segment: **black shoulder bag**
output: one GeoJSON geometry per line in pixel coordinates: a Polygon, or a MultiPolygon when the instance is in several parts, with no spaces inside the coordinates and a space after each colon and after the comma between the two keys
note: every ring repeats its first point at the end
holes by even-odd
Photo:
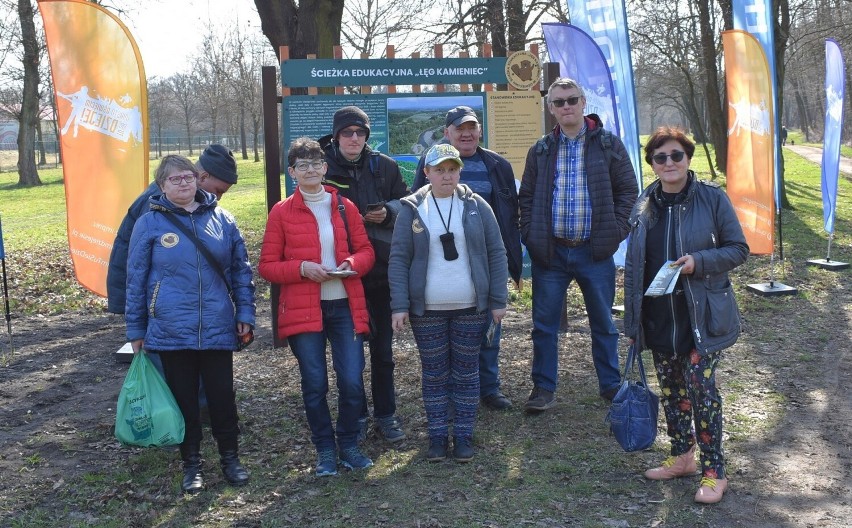
{"type": "MultiPolygon", "coordinates": [[[[224,282],[228,290],[229,296],[233,300],[233,290],[224,273],[212,254],[209,250],[194,233],[176,219],[173,212],[164,212],[163,216],[191,240],[210,265],[224,282]]],[[[254,341],[254,335],[253,330],[251,330],[243,336],[238,335],[238,346],[237,350],[242,350],[254,341]]]]}

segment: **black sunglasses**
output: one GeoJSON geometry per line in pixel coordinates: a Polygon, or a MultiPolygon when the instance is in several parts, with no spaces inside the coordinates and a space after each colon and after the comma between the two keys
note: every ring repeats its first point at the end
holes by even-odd
{"type": "Polygon", "coordinates": [[[669,156],[674,163],[682,161],[685,155],[685,153],[681,151],[673,151],[671,154],[659,153],[653,156],[652,157],[653,162],[659,165],[665,165],[669,156]]]}
{"type": "Polygon", "coordinates": [[[566,103],[570,106],[577,105],[581,98],[580,96],[575,96],[562,99],[555,99],[550,101],[555,107],[559,108],[563,107],[566,103]]]}

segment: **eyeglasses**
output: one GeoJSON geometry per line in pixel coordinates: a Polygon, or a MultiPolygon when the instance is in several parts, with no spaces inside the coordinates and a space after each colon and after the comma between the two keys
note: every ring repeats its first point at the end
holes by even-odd
{"type": "Polygon", "coordinates": [[[669,157],[671,158],[672,162],[676,163],[682,161],[685,155],[685,153],[681,151],[673,151],[671,154],[659,153],[653,156],[652,157],[653,162],[659,165],[665,165],[669,157]]]}
{"type": "Polygon", "coordinates": [[[306,172],[310,169],[317,171],[321,171],[323,167],[325,162],[320,160],[314,160],[312,161],[300,161],[296,162],[293,166],[294,170],[301,172],[306,172]]]}
{"type": "Polygon", "coordinates": [[[166,178],[171,184],[176,185],[180,185],[181,182],[184,181],[187,183],[192,183],[196,180],[196,176],[193,174],[184,174],[180,175],[176,175],[170,176],[166,178]]]}
{"type": "Polygon", "coordinates": [[[352,130],[343,130],[338,133],[342,137],[351,137],[356,136],[359,138],[365,138],[367,135],[367,130],[359,128],[352,130]]]}
{"type": "Polygon", "coordinates": [[[570,106],[574,106],[579,102],[582,97],[580,96],[575,96],[562,99],[555,99],[549,102],[558,108],[563,107],[566,103],[570,106]]]}

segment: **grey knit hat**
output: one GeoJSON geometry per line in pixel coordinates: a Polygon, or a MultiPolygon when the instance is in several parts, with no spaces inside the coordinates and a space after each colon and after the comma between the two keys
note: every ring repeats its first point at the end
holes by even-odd
{"type": "Polygon", "coordinates": [[[230,184],[236,184],[238,176],[235,158],[230,150],[223,146],[218,144],[210,144],[202,153],[199,158],[199,161],[204,170],[216,178],[230,184]]]}

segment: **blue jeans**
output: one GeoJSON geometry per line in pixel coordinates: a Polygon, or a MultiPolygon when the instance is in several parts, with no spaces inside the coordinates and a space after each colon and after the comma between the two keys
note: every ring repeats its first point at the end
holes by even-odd
{"type": "Polygon", "coordinates": [[[615,294],[615,266],[612,258],[596,261],[592,260],[591,245],[587,244],[574,248],[570,248],[554,244],[554,250],[549,269],[532,262],[532,273],[533,361],[531,378],[536,386],[551,392],[555,391],[557,383],[559,326],[566,290],[575,279],[583,295],[590,326],[592,341],[592,355],[601,394],[618,386],[620,381],[620,373],[618,363],[618,332],[612,320],[611,312],[615,294]]]}
{"type": "Polygon", "coordinates": [[[326,342],[331,344],[332,364],[337,377],[338,399],[338,417],[336,425],[337,446],[341,449],[357,445],[358,419],[364,404],[363,372],[365,363],[362,337],[355,333],[348,298],[321,302],[323,331],[305,333],[288,336],[289,345],[298,362],[301,375],[301,386],[306,415],[311,431],[311,440],[318,451],[335,449],[335,432],[332,428],[331,416],[327,401],[328,377],[326,358],[326,342]]]}
{"type": "MultiPolygon", "coordinates": [[[[498,357],[500,349],[500,340],[502,332],[502,325],[498,324],[495,331],[491,345],[487,344],[486,335],[482,339],[479,360],[480,395],[482,398],[500,392],[500,384],[498,368],[498,357]]],[[[491,323],[491,314],[488,310],[488,322],[491,323]]]]}

